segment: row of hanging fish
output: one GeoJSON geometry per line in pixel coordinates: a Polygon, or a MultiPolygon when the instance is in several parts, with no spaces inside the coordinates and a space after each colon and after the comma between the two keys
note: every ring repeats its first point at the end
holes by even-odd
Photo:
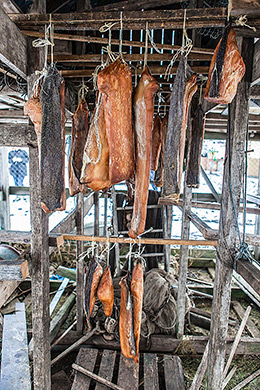
{"type": "Polygon", "coordinates": [[[24,113],[29,116],[34,124],[37,135],[40,159],[41,200],[41,206],[46,213],[51,213],[54,211],[66,209],[65,180],[65,84],[63,79],[58,72],[55,66],[49,66],[41,87],[36,89],[34,96],[27,101],[24,106],[24,113]]]}
{"type": "MultiPolygon", "coordinates": [[[[119,330],[121,350],[125,357],[132,358],[138,363],[140,334],[141,330],[142,304],[143,300],[143,272],[141,262],[139,259],[133,270],[132,279],[129,272],[120,280],[121,292],[120,314],[119,321],[119,330]]],[[[93,258],[89,262],[86,270],[85,279],[85,296],[84,309],[88,325],[90,322],[90,317],[93,310],[96,298],[100,300],[105,314],[108,318],[112,315],[114,303],[114,296],[113,283],[109,267],[107,266],[104,273],[100,264],[93,258]]]]}
{"type": "MultiPolygon", "coordinates": [[[[71,195],[81,192],[85,192],[90,188],[96,191],[108,189],[112,185],[131,178],[135,175],[135,197],[133,214],[129,234],[132,239],[143,233],[145,227],[146,211],[150,173],[150,169],[155,170],[155,184],[162,187],[162,196],[178,202],[180,192],[184,159],[184,155],[189,107],[193,96],[197,90],[197,77],[187,63],[187,58],[183,55],[180,59],[171,95],[169,115],[161,120],[157,115],[153,124],[154,106],[154,97],[160,87],[146,66],[132,95],[132,78],[130,68],[120,57],[100,71],[97,78],[97,92],[95,109],[88,128],[88,119],[89,113],[86,101],[82,100],[73,116],[71,150],[69,160],[69,182],[71,195]]],[[[40,160],[42,195],[42,208],[47,212],[65,209],[64,163],[65,155],[64,108],[64,83],[55,66],[51,66],[43,80],[42,87],[24,106],[25,115],[29,115],[35,126],[40,150],[40,160]]],[[[218,103],[230,103],[237,92],[237,86],[245,71],[245,65],[237,47],[234,30],[228,24],[212,58],[204,99],[218,103]]],[[[205,125],[205,116],[201,106],[198,106],[192,115],[191,132],[187,163],[187,184],[192,187],[199,187],[199,178],[200,157],[205,125]]]]}
{"type": "MultiPolygon", "coordinates": [[[[197,90],[197,78],[195,74],[187,63],[187,58],[183,55],[180,60],[177,70],[173,85],[173,89],[171,94],[169,116],[164,118],[160,123],[161,129],[161,150],[158,161],[158,165],[155,175],[154,183],[158,186],[162,187],[162,196],[173,201],[178,201],[181,188],[187,125],[189,109],[190,104],[193,96],[197,90]],[[167,133],[165,137],[164,127],[167,122],[167,133]]],[[[245,72],[245,65],[237,47],[234,30],[228,25],[225,29],[222,37],[214,52],[210,66],[204,99],[211,102],[217,103],[230,103],[236,95],[238,84],[241,80],[245,72]]],[[[199,184],[200,166],[202,143],[204,137],[205,125],[205,113],[203,112],[202,105],[198,104],[196,108],[191,112],[191,131],[187,156],[186,173],[186,181],[188,186],[198,188],[199,184]]],[[[158,121],[155,117],[154,128],[158,127],[158,121]]]]}

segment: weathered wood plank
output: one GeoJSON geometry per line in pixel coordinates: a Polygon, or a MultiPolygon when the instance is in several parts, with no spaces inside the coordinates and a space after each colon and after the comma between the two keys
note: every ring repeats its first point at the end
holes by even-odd
{"type": "MultiPolygon", "coordinates": [[[[94,371],[96,360],[98,354],[98,350],[96,349],[85,349],[81,348],[78,354],[76,361],[76,363],[88,370],[92,372],[94,371]]],[[[71,390],[88,390],[91,380],[91,378],[89,378],[81,373],[77,371],[76,372],[73,384],[71,390]]]]}
{"type": "Polygon", "coordinates": [[[31,238],[31,250],[32,266],[31,270],[32,288],[32,310],[33,338],[34,342],[33,355],[34,390],[51,390],[50,352],[49,328],[50,324],[49,305],[49,243],[49,223],[48,215],[43,212],[40,206],[41,202],[41,196],[38,148],[34,148],[30,147],[29,152],[30,188],[31,227],[32,231],[31,238]]]}
{"type": "Polygon", "coordinates": [[[29,362],[27,336],[25,306],[22,302],[16,305],[16,313],[11,315],[5,315],[4,320],[2,350],[1,372],[0,389],[3,390],[11,390],[16,389],[27,390],[31,390],[31,384],[29,362]]]}
{"type": "MultiPolygon", "coordinates": [[[[252,78],[252,82],[251,84],[252,86],[256,84],[260,81],[260,40],[258,40],[254,45],[254,52],[253,65],[252,78]]],[[[258,6],[259,8],[259,3],[258,6]]]]}
{"type": "Polygon", "coordinates": [[[7,300],[19,285],[21,283],[18,281],[0,281],[0,308],[4,305],[7,300]]]}
{"type": "Polygon", "coordinates": [[[185,386],[183,372],[181,360],[178,356],[164,356],[164,364],[165,384],[166,390],[185,390],[185,386]]]}
{"type": "Polygon", "coordinates": [[[231,9],[231,16],[250,15],[255,15],[260,14],[259,3],[259,1],[257,0],[232,0],[231,9]]]}
{"type": "MultiPolygon", "coordinates": [[[[100,44],[104,46],[108,44],[109,42],[108,38],[96,37],[90,36],[85,36],[68,34],[54,33],[54,39],[57,40],[73,41],[80,42],[92,43],[96,43],[100,44]]],[[[164,53],[166,51],[178,50],[181,46],[177,45],[163,44],[156,43],[157,49],[163,49],[164,53]]],[[[196,53],[209,55],[213,55],[214,50],[206,48],[193,47],[191,50],[191,53],[196,53]]],[[[134,47],[145,48],[145,42],[124,40],[122,41],[123,46],[130,46],[134,47]]],[[[22,30],[23,34],[27,36],[38,37],[45,37],[44,32],[28,30],[22,30]]],[[[111,45],[118,45],[118,39],[111,39],[111,45]]],[[[152,48],[152,44],[148,43],[148,48],[152,48]]],[[[170,84],[167,81],[166,84],[170,84]]]]}
{"type": "Polygon", "coordinates": [[[125,357],[121,354],[120,357],[119,367],[118,378],[118,385],[124,388],[124,390],[138,390],[138,386],[139,376],[138,378],[139,370],[139,365],[135,363],[133,359],[129,359],[125,357]]]}
{"type": "Polygon", "coordinates": [[[145,353],[144,356],[144,390],[158,390],[159,388],[158,368],[157,363],[157,356],[154,354],[149,353],[145,353]]]}
{"type": "MultiPolygon", "coordinates": [[[[102,354],[102,357],[99,371],[98,375],[103,378],[111,382],[112,381],[114,366],[117,352],[115,351],[104,350],[102,354]]],[[[95,390],[106,390],[108,386],[105,386],[97,382],[95,390]]]]}
{"type": "MultiPolygon", "coordinates": [[[[254,323],[251,319],[252,318],[248,318],[246,325],[246,328],[250,335],[251,336],[257,338],[259,338],[260,336],[260,332],[254,323]]],[[[238,301],[235,301],[231,303],[234,310],[240,319],[242,320],[244,316],[245,312],[245,311],[241,305],[238,301]]]]}
{"type": "MultiPolygon", "coordinates": [[[[137,11],[129,11],[123,14],[123,24],[124,30],[145,28],[146,21],[149,21],[149,28],[154,29],[154,28],[177,29],[183,27],[184,9],[179,10],[137,11]]],[[[116,11],[93,12],[89,12],[58,14],[52,15],[52,22],[57,30],[61,29],[72,30],[78,29],[85,30],[97,30],[106,22],[118,22],[111,28],[118,30],[120,27],[120,13],[116,11]]],[[[226,19],[226,8],[202,8],[200,9],[187,9],[186,16],[186,28],[194,28],[219,26],[224,26],[226,19]]],[[[41,15],[37,14],[31,15],[29,20],[27,15],[19,15],[10,14],[10,18],[16,23],[19,28],[23,29],[27,29],[33,26],[42,26],[49,22],[49,14],[41,15]]],[[[256,26],[256,22],[253,18],[248,22],[256,26]]]]}
{"type": "MultiPolygon", "coordinates": [[[[198,355],[203,354],[209,337],[201,336],[187,336],[185,339],[185,344],[182,349],[182,339],[177,339],[171,336],[163,335],[151,335],[149,346],[147,346],[147,339],[141,338],[140,342],[140,352],[161,353],[174,353],[174,355],[198,355]]],[[[236,353],[238,355],[259,355],[260,342],[260,338],[242,337],[238,346],[236,353]]],[[[85,346],[90,346],[93,348],[99,348],[120,350],[120,345],[118,341],[105,341],[103,337],[99,335],[100,336],[94,336],[83,344],[85,346]]],[[[80,338],[74,330],[61,341],[60,345],[68,346],[80,338]]],[[[226,352],[229,353],[235,338],[227,337],[227,347],[226,352]]]]}
{"type": "Polygon", "coordinates": [[[27,69],[27,41],[26,39],[14,22],[13,23],[0,5],[0,34],[2,38],[0,42],[0,60],[9,67],[20,76],[24,79],[26,79],[27,69]],[[3,39],[3,37],[8,37],[8,39],[3,39]]]}
{"type": "Polygon", "coordinates": [[[0,145],[3,146],[11,146],[15,147],[28,146],[37,146],[37,139],[36,134],[34,130],[34,127],[29,125],[17,125],[13,124],[1,123],[0,126],[0,145]]]}
{"type": "MultiPolygon", "coordinates": [[[[80,256],[84,250],[84,241],[79,241],[76,245],[76,253],[78,261],[76,263],[77,286],[76,288],[77,292],[76,305],[77,327],[78,333],[81,334],[83,333],[84,319],[84,314],[83,310],[84,304],[84,260],[80,256]]],[[[76,214],[75,218],[76,226],[76,230],[77,234],[84,234],[84,198],[82,193],[78,193],[77,196],[76,214]]],[[[94,195],[93,198],[94,200],[94,195]]]]}
{"type": "Polygon", "coordinates": [[[50,343],[54,340],[58,333],[62,325],[67,318],[69,313],[71,309],[74,304],[76,296],[74,292],[66,299],[66,300],[57,313],[51,321],[50,324],[50,343]]]}
{"type": "Polygon", "coordinates": [[[0,281],[7,281],[22,280],[29,276],[28,262],[24,259],[20,260],[15,259],[17,260],[0,260],[0,281]]]}
{"type": "Polygon", "coordinates": [[[136,1],[132,0],[128,0],[126,1],[122,1],[97,7],[94,8],[95,12],[97,10],[107,11],[118,10],[124,10],[126,11],[142,9],[151,9],[156,8],[159,6],[165,6],[174,4],[184,2],[184,0],[160,0],[160,1],[159,5],[156,0],[147,0],[149,1],[142,0],[136,1]]]}
{"type": "Polygon", "coordinates": [[[8,152],[6,148],[0,146],[0,229],[6,229],[6,230],[10,229],[10,212],[9,191],[8,158],[8,152]]]}
{"type": "Polygon", "coordinates": [[[246,72],[244,77],[238,86],[237,95],[229,106],[229,122],[230,124],[228,142],[226,144],[226,158],[222,190],[222,196],[219,237],[216,264],[216,270],[214,294],[212,309],[212,319],[209,348],[208,369],[208,386],[209,390],[217,390],[221,388],[226,346],[225,342],[227,334],[229,311],[231,296],[231,286],[234,256],[236,251],[236,245],[237,231],[235,221],[238,213],[234,211],[233,202],[238,210],[240,201],[241,187],[241,181],[243,170],[244,154],[247,126],[249,94],[251,78],[253,39],[243,39],[239,38],[237,41],[241,51],[246,67],[246,72]],[[232,200],[231,197],[230,184],[232,187],[232,200]]]}
{"type": "MultiPolygon", "coordinates": [[[[254,290],[259,296],[260,294],[260,270],[251,263],[249,261],[242,259],[244,260],[238,260],[236,266],[236,272],[240,274],[246,281],[254,290]]],[[[258,240],[258,246],[260,246],[260,242],[258,240]]]]}
{"type": "MultiPolygon", "coordinates": [[[[177,333],[177,337],[180,338],[184,335],[184,331],[186,308],[186,289],[187,279],[188,261],[188,257],[189,245],[181,245],[180,248],[179,273],[178,278],[177,310],[176,325],[177,333]]],[[[191,210],[192,192],[192,188],[189,188],[186,184],[186,173],[185,176],[185,185],[183,199],[182,229],[181,236],[182,240],[189,240],[190,226],[189,213],[191,210]]]]}

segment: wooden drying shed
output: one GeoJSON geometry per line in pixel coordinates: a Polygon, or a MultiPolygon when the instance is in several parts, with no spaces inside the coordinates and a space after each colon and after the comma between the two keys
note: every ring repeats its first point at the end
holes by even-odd
{"type": "MultiPolygon", "coordinates": [[[[145,45],[143,32],[147,21],[154,34],[153,38],[161,54],[155,52],[149,42],[150,52],[147,59],[152,74],[158,77],[165,102],[156,101],[156,109],[162,113],[166,109],[176,67],[173,67],[169,81],[165,81],[163,77],[174,50],[178,49],[181,44],[183,21],[186,14],[186,28],[195,43],[188,59],[196,73],[207,76],[209,63],[214,48],[207,48],[198,30],[224,28],[227,18],[227,7],[216,6],[207,8],[201,0],[191,0],[186,11],[182,8],[183,0],[161,0],[159,4],[155,0],[137,1],[132,0],[106,4],[90,1],[34,0],[30,10],[20,9],[13,0],[3,0],[0,7],[0,28],[1,32],[0,53],[0,72],[17,80],[27,80],[29,97],[35,78],[34,70],[42,70],[44,61],[44,49],[32,47],[32,40],[44,36],[44,26],[51,21],[55,28],[54,37],[57,48],[54,52],[54,60],[60,67],[63,77],[70,82],[81,82],[81,78],[91,78],[94,70],[101,60],[101,47],[108,43],[107,35],[99,32],[100,26],[112,22],[112,49],[118,46],[120,19],[123,23],[123,51],[126,61],[136,64],[133,79],[139,75],[142,68],[143,54],[145,45]]],[[[184,334],[184,296],[186,284],[188,245],[196,244],[189,240],[189,225],[190,219],[202,231],[208,245],[217,245],[217,257],[212,320],[208,359],[208,389],[216,390],[221,388],[227,331],[234,257],[237,234],[231,197],[229,188],[231,183],[233,190],[233,200],[238,209],[240,203],[241,183],[248,118],[250,131],[254,130],[255,139],[260,140],[260,125],[255,115],[249,114],[249,99],[260,99],[260,43],[253,39],[260,37],[260,6],[257,0],[234,0],[229,2],[231,19],[234,23],[242,15],[247,15],[247,24],[256,31],[240,25],[235,26],[238,44],[246,66],[246,74],[239,85],[237,95],[228,108],[228,121],[230,125],[229,153],[224,172],[224,181],[221,205],[221,217],[219,233],[213,231],[191,213],[192,191],[185,186],[183,201],[180,205],[183,211],[182,239],[174,242],[181,245],[178,305],[178,339],[168,343],[166,349],[174,350],[184,334]]],[[[48,216],[40,208],[41,195],[38,146],[33,126],[5,109],[4,115],[0,110],[0,115],[8,119],[0,125],[0,146],[29,147],[30,175],[31,233],[9,231],[6,201],[2,198],[0,213],[4,229],[0,233],[0,241],[31,243],[32,268],[31,272],[34,352],[33,356],[34,390],[51,390],[51,363],[50,344],[48,336],[50,323],[49,308],[49,246],[57,246],[57,236],[62,233],[69,233],[76,227],[78,237],[64,235],[64,239],[77,239],[78,254],[82,252],[83,246],[83,217],[95,203],[95,236],[99,236],[98,203],[99,194],[94,193],[84,198],[82,194],[77,195],[77,206],[50,234],[48,216]]],[[[225,131],[227,123],[215,110],[215,105],[203,101],[203,108],[207,114],[206,137],[226,137],[225,131]]],[[[77,334],[82,334],[83,328],[82,295],[83,277],[83,263],[77,262],[77,334]]],[[[237,271],[255,286],[259,283],[259,272],[252,264],[238,261],[237,271]]],[[[205,341],[193,340],[195,348],[205,348],[205,341]]],[[[254,245],[259,243],[259,236],[248,237],[254,245]]],[[[68,101],[69,110],[74,110],[74,101],[68,101]]],[[[164,244],[175,243],[164,240],[164,244]]]]}

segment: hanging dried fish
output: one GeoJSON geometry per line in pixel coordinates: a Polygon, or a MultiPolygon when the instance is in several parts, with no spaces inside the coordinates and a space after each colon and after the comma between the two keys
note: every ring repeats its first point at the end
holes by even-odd
{"type": "Polygon", "coordinates": [[[142,313],[143,293],[143,271],[142,267],[141,260],[138,260],[133,270],[131,285],[131,293],[133,300],[133,312],[134,334],[136,354],[134,358],[135,362],[138,363],[139,349],[140,336],[141,328],[142,313]]]}
{"type": "Polygon", "coordinates": [[[172,90],[169,114],[168,128],[166,140],[164,164],[163,196],[177,202],[179,197],[182,180],[183,165],[185,145],[187,123],[189,107],[192,97],[197,89],[196,76],[192,71],[187,62],[186,56],[182,55],[178,67],[172,90]]]}
{"type": "Polygon", "coordinates": [[[41,181],[41,188],[42,196],[41,203],[43,210],[47,213],[51,213],[58,210],[65,210],[66,206],[65,185],[65,86],[63,78],[59,74],[56,66],[49,66],[47,73],[44,79],[40,95],[42,113],[41,134],[41,151],[40,155],[41,181]]]}
{"type": "Polygon", "coordinates": [[[168,125],[168,113],[167,113],[162,120],[162,136],[161,149],[158,163],[158,167],[155,173],[154,182],[154,184],[158,187],[162,187],[163,183],[164,163],[165,145],[167,133],[168,125]]]}
{"type": "Polygon", "coordinates": [[[97,296],[100,301],[101,301],[104,312],[107,317],[110,317],[112,314],[114,302],[114,293],[113,282],[109,266],[107,266],[104,272],[101,277],[98,287],[97,292],[97,296]]]}
{"type": "Polygon", "coordinates": [[[128,179],[132,177],[134,170],[134,149],[132,123],[132,75],[129,67],[120,56],[116,61],[110,64],[99,73],[97,79],[97,85],[99,90],[104,96],[104,104],[106,128],[106,132],[109,150],[109,179],[112,185],[128,179]]]}
{"type": "Polygon", "coordinates": [[[154,97],[159,88],[159,85],[146,66],[143,71],[135,91],[133,100],[134,108],[134,126],[136,150],[136,161],[135,184],[135,189],[134,208],[129,235],[131,238],[135,238],[140,234],[144,232],[147,211],[146,207],[147,203],[150,178],[151,154],[151,138],[153,121],[154,103],[154,97]]]}
{"type": "Polygon", "coordinates": [[[131,293],[130,279],[130,275],[128,272],[127,275],[121,279],[120,283],[121,289],[121,301],[120,308],[119,329],[120,339],[121,351],[125,357],[130,358],[136,358],[136,350],[134,334],[133,309],[133,299],[131,293]]]}
{"type": "Polygon", "coordinates": [[[35,92],[31,98],[24,104],[24,114],[25,116],[29,116],[34,125],[35,132],[36,132],[39,150],[40,150],[41,134],[41,129],[42,113],[40,99],[39,94],[40,96],[40,88],[36,88],[35,92]]]}
{"type": "Polygon", "coordinates": [[[206,116],[202,109],[201,105],[198,105],[195,112],[192,116],[191,125],[191,134],[190,138],[187,162],[186,173],[186,182],[188,187],[198,188],[199,187],[201,156],[202,145],[204,136],[205,128],[205,124],[206,116]]]}
{"type": "Polygon", "coordinates": [[[236,94],[238,84],[241,80],[245,72],[245,65],[238,49],[234,30],[228,25],[225,29],[222,37],[215,50],[211,61],[206,89],[204,98],[209,101],[222,104],[231,102],[236,94]]]}
{"type": "Polygon", "coordinates": [[[84,149],[88,134],[88,118],[89,112],[87,104],[85,100],[86,99],[82,99],[79,104],[76,111],[73,115],[72,123],[71,146],[69,160],[69,179],[70,195],[72,196],[79,192],[87,193],[87,187],[81,184],[80,180],[82,165],[84,149]]]}
{"type": "Polygon", "coordinates": [[[98,92],[95,109],[91,119],[90,128],[83,155],[83,164],[81,176],[81,182],[86,184],[90,188],[95,191],[108,189],[111,185],[111,182],[109,178],[109,150],[106,132],[106,128],[104,108],[104,99],[102,94],[98,92]]]}
{"type": "Polygon", "coordinates": [[[158,113],[154,119],[152,133],[152,141],[151,160],[151,170],[152,170],[156,171],[158,167],[158,162],[161,149],[162,139],[162,122],[160,117],[158,113]]]}
{"type": "Polygon", "coordinates": [[[84,309],[86,317],[88,323],[89,325],[89,320],[95,303],[97,292],[98,287],[103,271],[101,266],[93,257],[89,262],[86,271],[84,284],[85,292],[85,300],[84,309]]]}

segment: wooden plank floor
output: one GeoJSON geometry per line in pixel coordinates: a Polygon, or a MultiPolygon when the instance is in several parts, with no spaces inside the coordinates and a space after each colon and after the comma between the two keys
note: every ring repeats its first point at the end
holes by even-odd
{"type": "MultiPolygon", "coordinates": [[[[140,354],[139,366],[131,359],[127,359],[118,351],[104,350],[100,350],[88,348],[81,348],[77,357],[76,363],[81,366],[105,379],[114,383],[126,390],[158,390],[162,389],[171,390],[184,390],[185,388],[181,361],[180,357],[168,355],[159,355],[150,353],[140,354]]],[[[76,370],[72,390],[105,390],[110,388],[94,381],[76,370]]]]}

